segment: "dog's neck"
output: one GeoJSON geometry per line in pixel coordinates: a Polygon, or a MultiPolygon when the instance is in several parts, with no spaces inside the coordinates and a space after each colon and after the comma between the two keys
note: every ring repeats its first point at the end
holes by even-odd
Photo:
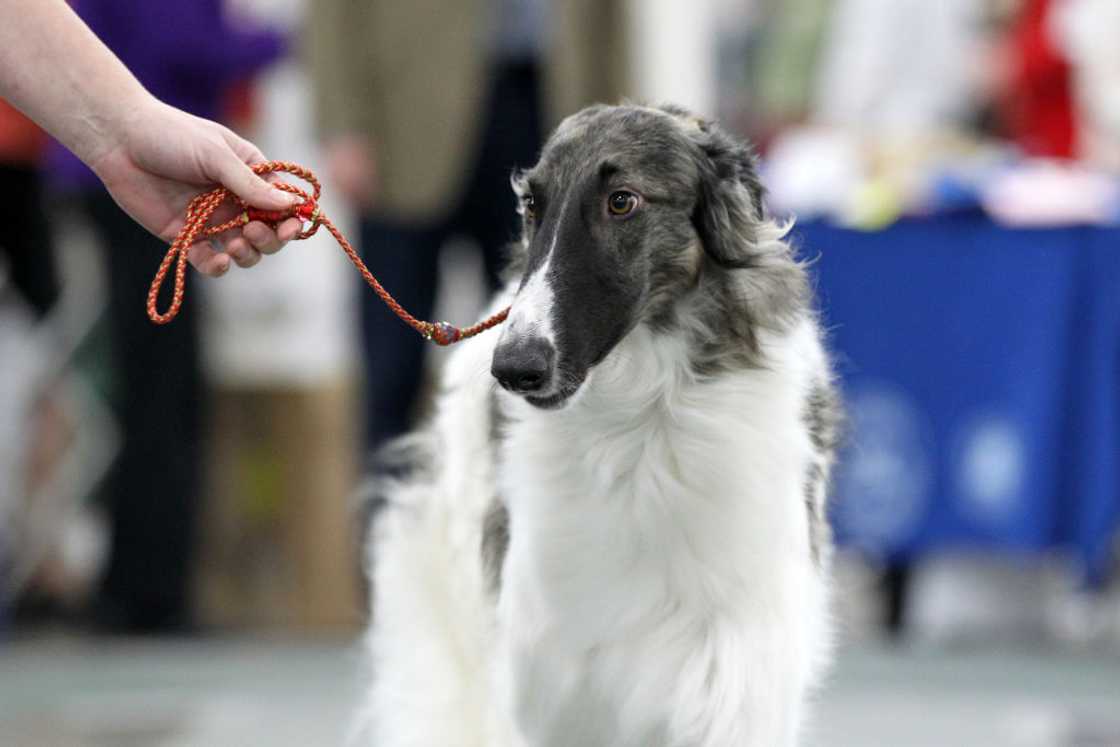
{"type": "Polygon", "coordinates": [[[627,429],[637,427],[646,419],[669,416],[675,408],[678,396],[686,390],[699,385],[700,379],[689,365],[690,343],[685,337],[661,334],[641,323],[626,336],[604,360],[593,369],[582,387],[563,408],[557,411],[538,411],[527,406],[517,407],[511,414],[517,419],[538,419],[543,427],[567,428],[591,418],[597,421],[600,427],[611,429],[614,425],[627,429]]]}
{"type": "MultiPolygon", "coordinates": [[[[652,578],[673,580],[675,596],[708,595],[712,588],[695,586],[692,570],[701,567],[721,578],[717,588],[751,598],[740,586],[754,564],[772,545],[808,544],[803,514],[778,507],[802,505],[801,480],[811,447],[799,419],[805,376],[796,366],[801,346],[814,342],[812,327],[806,325],[788,337],[764,336],[763,349],[774,356],[770,366],[699,376],[690,365],[686,340],[637,327],[595,371],[579,395],[561,411],[530,410],[524,403],[512,413],[503,448],[499,487],[527,550],[550,576],[579,580],[566,605],[590,598],[607,605],[608,593],[585,595],[585,588],[625,588],[627,573],[650,572],[652,578]]],[[[621,609],[586,611],[608,620],[631,613],[621,609]]],[[[726,606],[721,592],[696,604],[726,606]]]]}

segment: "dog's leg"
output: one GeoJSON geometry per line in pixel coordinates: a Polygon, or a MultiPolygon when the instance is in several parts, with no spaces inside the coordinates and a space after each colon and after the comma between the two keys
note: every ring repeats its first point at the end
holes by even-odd
{"type": "Polygon", "coordinates": [[[494,468],[490,429],[492,384],[489,372],[493,336],[484,336],[457,350],[448,363],[434,421],[415,441],[420,449],[417,472],[387,485],[384,492],[389,505],[375,523],[371,557],[374,596],[373,621],[369,635],[373,681],[363,712],[362,744],[375,747],[508,747],[507,730],[496,708],[490,682],[495,623],[493,575],[486,566],[483,537],[487,514],[494,502],[494,468]]]}
{"type": "Polygon", "coordinates": [[[682,669],[673,706],[671,747],[793,747],[799,744],[805,699],[819,677],[828,639],[825,587],[816,569],[803,569],[800,598],[766,611],[746,625],[711,624],[682,669]]]}

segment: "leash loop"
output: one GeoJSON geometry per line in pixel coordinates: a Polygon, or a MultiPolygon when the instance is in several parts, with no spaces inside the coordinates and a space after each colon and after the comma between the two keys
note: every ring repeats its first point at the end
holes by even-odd
{"type": "Polygon", "coordinates": [[[243,226],[252,221],[260,221],[274,228],[283,221],[293,217],[301,219],[305,227],[293,238],[299,241],[313,236],[322,226],[330,233],[369,286],[398,317],[428,340],[442,346],[447,346],[472,337],[505,321],[509,307],[469,327],[459,328],[447,322],[431,322],[418,319],[407,312],[373,275],[350,243],[320,208],[321,185],[311,171],[295,163],[283,161],[268,161],[251,166],[257,175],[280,172],[289,173],[310,185],[310,191],[284,181],[273,182],[273,186],[300,197],[303,201],[286,211],[268,211],[251,207],[223,186],[197,195],[188,205],[184,225],[163,259],[152,282],[147,299],[147,313],[153,323],[168,324],[179,312],[184,298],[188,248],[200,241],[243,226]],[[157,308],[157,297],[173,263],[175,263],[172,299],[167,311],[161,313],[157,308]],[[207,226],[214,213],[228,200],[234,201],[240,209],[239,215],[225,222],[207,226]]]}

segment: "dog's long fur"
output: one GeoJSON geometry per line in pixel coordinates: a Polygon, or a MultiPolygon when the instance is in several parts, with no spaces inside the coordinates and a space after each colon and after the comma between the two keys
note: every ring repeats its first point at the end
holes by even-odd
{"type": "MultiPolygon", "coordinates": [[[[807,694],[823,673],[829,653],[828,580],[830,541],[824,516],[825,491],[833,457],[838,406],[805,279],[778,227],[764,216],[752,157],[744,145],[677,108],[595,107],[567,119],[547,145],[540,164],[517,188],[551,175],[553,192],[586,182],[597,159],[620,157],[625,170],[653,169],[629,178],[670,182],[663,202],[649,186],[648,214],[626,225],[575,217],[588,237],[625,229],[628,245],[645,247],[626,264],[645,262],[638,299],[597,313],[629,315],[605,354],[578,370],[557,363],[562,404],[500,392],[489,374],[497,347],[518,333],[516,325],[463,344],[447,366],[434,420],[405,444],[418,468],[384,488],[390,506],[376,520],[373,536],[374,623],[369,634],[375,680],[364,711],[366,744],[387,747],[778,747],[797,744],[807,694]]],[[[522,272],[494,302],[527,305],[535,271],[565,293],[564,269],[557,270],[565,210],[554,206],[527,229],[520,247],[522,272]]]]}

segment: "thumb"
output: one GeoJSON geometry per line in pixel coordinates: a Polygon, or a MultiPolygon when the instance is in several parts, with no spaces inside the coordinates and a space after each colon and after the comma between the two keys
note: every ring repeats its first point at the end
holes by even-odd
{"type": "Polygon", "coordinates": [[[252,171],[248,165],[238,157],[231,148],[226,147],[221,152],[220,161],[216,164],[216,174],[219,182],[228,189],[253,207],[270,210],[283,210],[301,201],[299,197],[277,189],[252,171]]]}

